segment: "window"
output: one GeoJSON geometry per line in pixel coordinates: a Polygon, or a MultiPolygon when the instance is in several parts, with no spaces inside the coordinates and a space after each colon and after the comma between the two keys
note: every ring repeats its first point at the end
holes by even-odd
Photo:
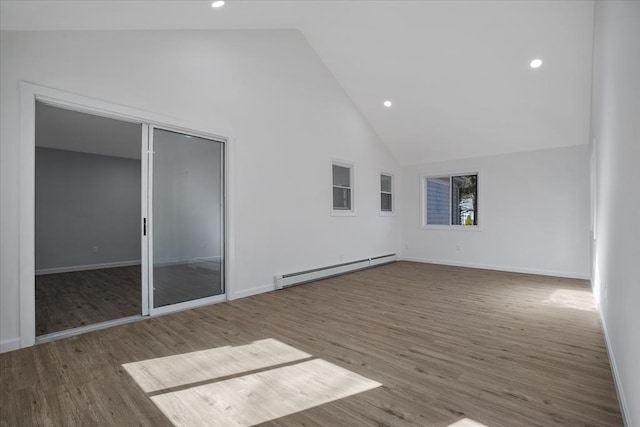
{"type": "Polygon", "coordinates": [[[429,227],[434,226],[469,226],[478,228],[478,173],[471,173],[467,174],[423,177],[423,226],[429,227]]]}
{"type": "Polygon", "coordinates": [[[389,214],[393,212],[393,176],[389,174],[381,173],[380,176],[380,212],[389,214]]]}
{"type": "Polygon", "coordinates": [[[335,213],[354,213],[353,198],[353,165],[334,162],[332,164],[332,211],[335,213]]]}

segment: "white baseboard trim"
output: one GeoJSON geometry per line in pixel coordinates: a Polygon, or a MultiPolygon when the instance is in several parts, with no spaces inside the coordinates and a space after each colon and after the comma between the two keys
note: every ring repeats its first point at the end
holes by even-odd
{"type": "Polygon", "coordinates": [[[532,269],[513,267],[464,262],[445,260],[427,259],[423,258],[405,257],[399,257],[398,261],[405,261],[435,264],[481,269],[502,271],[519,273],[540,275],[558,277],[568,278],[590,280],[590,274],[573,273],[532,269]]]}
{"type": "Polygon", "coordinates": [[[629,407],[625,396],[616,362],[609,338],[608,329],[606,323],[599,306],[597,308],[601,323],[606,346],[611,366],[616,390],[620,404],[620,407],[624,426],[632,426],[629,416],[629,407]]]}
{"type": "Polygon", "coordinates": [[[251,296],[276,290],[276,285],[273,283],[266,285],[236,292],[234,292],[230,295],[229,300],[233,300],[251,296]]]}
{"type": "Polygon", "coordinates": [[[11,339],[7,339],[0,341],[0,353],[3,353],[16,350],[20,348],[20,338],[13,338],[11,339]]]}
{"type": "Polygon", "coordinates": [[[60,273],[72,272],[102,269],[130,266],[138,265],[142,264],[140,260],[135,260],[131,261],[126,261],[105,263],[84,265],[73,266],[42,269],[35,270],[35,275],[55,274],[60,273]]]}

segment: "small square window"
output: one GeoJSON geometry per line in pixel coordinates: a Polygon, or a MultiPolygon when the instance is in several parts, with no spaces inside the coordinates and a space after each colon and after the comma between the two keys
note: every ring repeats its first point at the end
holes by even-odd
{"type": "Polygon", "coordinates": [[[469,226],[478,228],[478,173],[471,174],[449,175],[423,178],[423,226],[469,226]]]}

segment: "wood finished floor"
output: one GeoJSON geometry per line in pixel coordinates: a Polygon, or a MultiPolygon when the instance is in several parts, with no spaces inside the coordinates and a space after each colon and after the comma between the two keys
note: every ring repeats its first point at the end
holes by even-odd
{"type": "Polygon", "coordinates": [[[155,307],[160,307],[168,305],[222,294],[223,290],[221,284],[221,274],[218,264],[216,269],[196,267],[196,265],[182,264],[158,267],[154,267],[154,303],[155,307]]]}
{"type": "Polygon", "coordinates": [[[378,388],[262,424],[266,426],[446,426],[466,417],[489,426],[622,426],[622,422],[600,324],[586,281],[403,262],[397,263],[279,291],[133,323],[0,355],[0,426],[57,425],[131,425],[162,426],[171,424],[127,373],[121,364],[228,345],[241,345],[270,337],[384,385],[378,388]]]}
{"type": "MultiPolygon", "coordinates": [[[[43,275],[36,276],[36,336],[141,314],[141,266],[128,266],[111,268],[43,275]]],[[[222,294],[220,270],[198,267],[186,264],[179,264],[154,268],[155,298],[154,302],[156,307],[222,294]]]]}
{"type": "Polygon", "coordinates": [[[140,266],[121,267],[71,272],[36,276],[35,280],[36,332],[37,336],[135,315],[141,314],[141,277],[140,266]]]}

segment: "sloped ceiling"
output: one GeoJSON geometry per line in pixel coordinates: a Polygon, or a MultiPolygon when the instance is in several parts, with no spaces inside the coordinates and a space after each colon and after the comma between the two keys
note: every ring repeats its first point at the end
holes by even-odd
{"type": "Polygon", "coordinates": [[[371,125],[401,163],[410,164],[584,144],[588,144],[589,130],[593,17],[593,2],[587,1],[262,1],[229,0],[222,9],[212,9],[208,1],[2,1],[0,26],[4,30],[183,29],[299,29],[371,125]],[[540,57],[544,62],[539,69],[530,69],[529,61],[540,57]],[[383,107],[382,102],[387,99],[393,102],[392,109],[383,107]]]}

